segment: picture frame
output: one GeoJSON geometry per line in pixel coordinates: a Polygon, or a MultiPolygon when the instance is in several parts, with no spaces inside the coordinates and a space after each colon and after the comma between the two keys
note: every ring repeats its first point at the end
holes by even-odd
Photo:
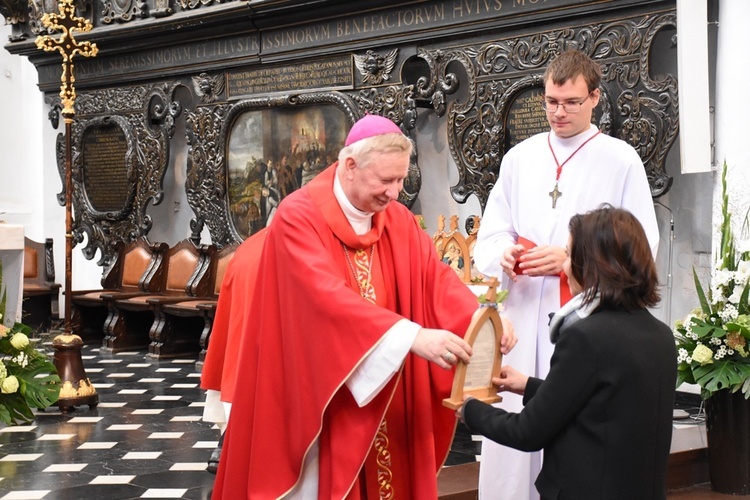
{"type": "Polygon", "coordinates": [[[267,170],[253,167],[255,159],[262,160],[270,158],[281,161],[284,154],[293,151],[296,141],[293,132],[313,129],[308,126],[312,121],[322,127],[317,131],[325,130],[325,140],[321,142],[326,153],[322,163],[331,160],[330,153],[341,146],[350,127],[361,115],[356,104],[344,93],[333,91],[279,94],[249,98],[234,102],[205,105],[186,113],[186,134],[189,146],[185,186],[188,202],[195,215],[190,224],[194,239],[199,239],[204,226],[208,229],[212,242],[220,247],[243,240],[267,225],[274,205],[284,198],[281,187],[275,197],[265,193],[267,170]],[[256,206],[244,205],[244,196],[254,199],[256,206]],[[270,205],[265,202],[271,198],[270,205]]]}

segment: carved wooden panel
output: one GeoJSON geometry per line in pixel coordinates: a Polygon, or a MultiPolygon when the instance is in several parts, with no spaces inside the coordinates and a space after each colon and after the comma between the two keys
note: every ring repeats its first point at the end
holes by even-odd
{"type": "MultiPolygon", "coordinates": [[[[73,186],[74,240],[79,243],[88,238],[83,253],[90,260],[100,249],[102,257],[99,264],[107,268],[111,262],[118,241],[129,242],[148,233],[152,226],[152,219],[147,213],[148,204],[160,204],[163,196],[162,184],[169,160],[169,139],[174,135],[174,121],[181,113],[181,106],[173,97],[177,83],[164,83],[81,93],[77,101],[77,115],[72,127],[72,172],[73,186]]],[[[62,179],[65,167],[62,155],[58,153],[58,165],[62,179]]],[[[65,203],[64,187],[57,200],[65,203]]]]}
{"type": "Polygon", "coordinates": [[[645,165],[653,196],[661,196],[669,190],[671,182],[665,171],[665,158],[676,137],[678,130],[677,82],[673,75],[653,76],[650,68],[651,44],[660,30],[675,27],[675,14],[671,11],[567,28],[556,29],[478,43],[469,43],[449,49],[421,49],[419,55],[430,67],[430,78],[420,78],[415,89],[417,97],[430,100],[438,115],[447,111],[449,148],[459,171],[459,182],[451,188],[452,197],[462,203],[472,194],[477,196],[483,209],[498,174],[509,131],[507,124],[509,108],[519,94],[535,88],[544,89],[541,77],[549,61],[566,48],[578,48],[602,64],[603,71],[601,104],[595,114],[601,131],[627,141],[638,151],[645,165]],[[447,97],[460,87],[466,89],[466,98],[446,103],[447,97]],[[465,74],[462,78],[453,68],[459,63],[465,74]]]}

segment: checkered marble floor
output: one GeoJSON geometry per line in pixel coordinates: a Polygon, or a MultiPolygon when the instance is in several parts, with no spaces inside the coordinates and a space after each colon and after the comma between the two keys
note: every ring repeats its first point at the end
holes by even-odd
{"type": "MultiPolygon", "coordinates": [[[[200,374],[196,371],[195,358],[158,361],[148,359],[145,352],[126,352],[114,354],[100,354],[98,346],[83,346],[82,357],[86,373],[99,395],[99,404],[92,409],[85,405],[63,415],[56,406],[37,413],[35,421],[26,426],[0,427],[0,500],[40,499],[73,500],[104,498],[110,500],[148,498],[210,499],[214,476],[205,470],[210,455],[217,443],[219,432],[216,427],[201,420],[205,395],[199,387],[200,374]]],[[[476,461],[481,443],[459,426],[446,466],[476,461]]]]}
{"type": "Polygon", "coordinates": [[[109,500],[139,498],[166,498],[209,499],[214,477],[204,469],[220,435],[218,429],[201,420],[204,394],[199,387],[199,375],[195,367],[195,359],[156,361],[147,359],[144,352],[126,352],[102,357],[97,346],[85,346],[82,353],[86,373],[99,395],[99,404],[92,409],[85,405],[63,415],[56,406],[37,413],[35,422],[25,426],[0,427],[0,500],[21,499],[87,499],[105,497],[109,500]]]}

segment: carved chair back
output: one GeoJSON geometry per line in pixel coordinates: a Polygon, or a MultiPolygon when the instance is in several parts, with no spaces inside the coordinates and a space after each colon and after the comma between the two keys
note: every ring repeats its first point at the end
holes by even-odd
{"type": "Polygon", "coordinates": [[[167,245],[163,243],[152,245],[144,236],[129,243],[119,242],[116,247],[115,260],[112,266],[102,279],[102,285],[104,289],[128,291],[153,292],[160,291],[158,280],[152,282],[154,277],[159,275],[163,266],[163,255],[167,249],[167,245]]]}
{"type": "Polygon", "coordinates": [[[24,245],[24,286],[38,286],[46,288],[55,281],[55,275],[53,253],[53,239],[47,238],[44,243],[37,242],[25,236],[24,245]]]}
{"type": "Polygon", "coordinates": [[[235,253],[240,242],[234,242],[222,248],[216,255],[213,272],[214,272],[213,281],[213,287],[212,294],[214,297],[218,298],[221,287],[227,268],[235,253]]]}
{"type": "Polygon", "coordinates": [[[211,245],[196,246],[191,239],[186,239],[177,243],[166,252],[165,259],[164,294],[172,295],[205,296],[211,290],[209,281],[211,257],[215,251],[215,247],[211,245]]]}

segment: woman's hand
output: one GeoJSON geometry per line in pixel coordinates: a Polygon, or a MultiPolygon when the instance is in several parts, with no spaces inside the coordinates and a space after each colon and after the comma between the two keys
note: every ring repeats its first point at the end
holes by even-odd
{"type": "Polygon", "coordinates": [[[511,392],[516,394],[523,395],[528,381],[528,376],[521,373],[511,366],[503,366],[500,372],[500,376],[492,379],[492,381],[498,388],[500,392],[504,391],[511,392]]]}
{"type": "Polygon", "coordinates": [[[470,399],[474,399],[473,396],[469,395],[464,395],[464,397],[462,405],[457,408],[455,414],[456,418],[460,420],[461,422],[465,424],[465,421],[463,415],[464,404],[470,399]]]}

